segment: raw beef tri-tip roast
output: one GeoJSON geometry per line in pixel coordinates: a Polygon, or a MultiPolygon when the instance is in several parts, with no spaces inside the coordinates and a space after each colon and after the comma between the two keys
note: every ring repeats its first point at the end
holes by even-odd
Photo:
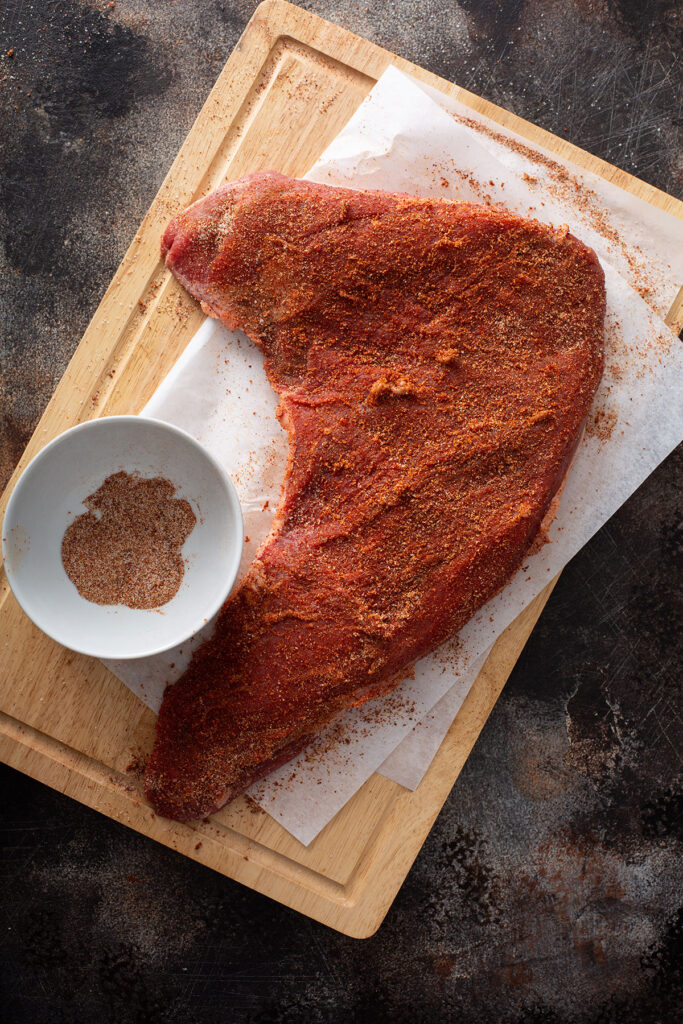
{"type": "Polygon", "coordinates": [[[268,172],[254,174],[220,188],[171,221],[161,245],[168,267],[211,316],[245,332],[264,351],[266,372],[280,399],[278,415],[289,433],[290,460],[274,527],[243,580],[222,610],[213,637],[198,648],[186,673],[165,693],[146,775],[146,793],[160,814],[186,821],[212,812],[298,752],[344,710],[395,687],[413,663],[458,631],[518,570],[565,475],[603,368],[604,277],[595,253],[569,234],[496,208],[405,195],[334,188],[268,172]]]}

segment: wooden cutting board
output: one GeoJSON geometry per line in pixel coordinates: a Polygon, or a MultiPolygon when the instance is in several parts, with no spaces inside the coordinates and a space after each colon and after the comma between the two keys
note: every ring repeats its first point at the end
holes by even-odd
{"type": "MultiPolygon", "coordinates": [[[[269,817],[240,799],[207,821],[192,827],[157,818],[141,796],[135,776],[127,770],[134,754],[151,748],[155,716],[97,661],[71,653],[41,634],[26,618],[11,595],[3,572],[0,582],[0,756],[8,764],[204,864],[349,935],[366,938],[378,928],[478,736],[552,589],[552,583],[499,639],[419,788],[414,793],[379,775],[372,777],[307,849],[269,817]]],[[[334,137],[390,63],[449,94],[509,128],[680,217],[683,204],[561,140],[383,50],[281,0],[267,0],[256,11],[203,108],[119,268],[41,420],[2,499],[0,515],[21,470],[46,442],[73,424],[99,416],[140,411],[204,319],[199,309],[159,261],[159,237],[170,217],[205,192],[253,170],[273,168],[295,176],[304,174],[334,137]]],[[[681,321],[680,294],[668,322],[681,321]]]]}

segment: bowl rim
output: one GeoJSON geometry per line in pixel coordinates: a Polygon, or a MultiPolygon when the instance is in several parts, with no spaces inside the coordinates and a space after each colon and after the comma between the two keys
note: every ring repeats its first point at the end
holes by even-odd
{"type": "Polygon", "coordinates": [[[101,660],[127,661],[154,656],[173,649],[188,640],[206,626],[217,613],[232,591],[239,570],[244,544],[244,523],[240,501],[234,484],[230,476],[213,455],[191,434],[178,426],[156,418],[143,415],[123,414],[99,417],[77,424],[63,431],[47,443],[28,463],[22,471],[13,488],[7,503],[0,530],[0,541],[4,572],[13,595],[28,618],[46,635],[66,649],[101,660]],[[52,450],[76,433],[95,428],[112,421],[122,422],[151,427],[179,437],[190,444],[213,468],[224,483],[228,506],[233,514],[234,528],[234,542],[229,566],[230,570],[226,575],[227,586],[221,588],[219,597],[199,615],[191,628],[183,629],[172,642],[124,654],[86,646],[66,644],[54,630],[45,628],[27,605],[25,593],[21,597],[15,590],[12,579],[13,573],[7,561],[7,538],[12,511],[22,488],[22,484],[28,473],[49,455],[52,450]]]}

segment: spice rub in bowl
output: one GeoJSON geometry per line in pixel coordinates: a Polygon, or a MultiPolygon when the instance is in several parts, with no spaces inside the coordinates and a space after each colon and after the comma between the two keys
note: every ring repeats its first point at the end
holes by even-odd
{"type": "Polygon", "coordinates": [[[199,631],[211,620],[227,597],[236,578],[243,549],[243,528],[239,500],[228,476],[207,450],[184,431],[159,421],[137,416],[116,416],[87,422],[65,432],[45,447],[26,468],[11,495],[3,525],[3,552],[8,581],[18,602],[39,628],[72,650],[106,659],[124,659],[144,657],[175,647],[199,631]]]}
{"type": "Polygon", "coordinates": [[[62,560],[66,573],[84,598],[97,604],[124,605],[130,608],[146,609],[164,606],[176,595],[184,575],[185,563],[180,550],[197,522],[196,515],[187,499],[174,498],[176,486],[164,477],[143,478],[138,474],[121,471],[107,477],[98,490],[83,500],[89,511],[79,516],[67,527],[62,543],[62,560]]]}

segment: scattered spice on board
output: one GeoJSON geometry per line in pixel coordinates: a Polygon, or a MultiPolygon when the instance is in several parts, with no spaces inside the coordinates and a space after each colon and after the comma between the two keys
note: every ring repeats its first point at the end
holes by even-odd
{"type": "Polygon", "coordinates": [[[139,779],[141,779],[144,774],[148,753],[137,750],[131,752],[132,754],[131,759],[125,769],[126,773],[130,774],[139,779]]]}
{"type": "Polygon", "coordinates": [[[62,560],[66,573],[84,598],[96,604],[123,605],[138,609],[156,608],[169,602],[178,591],[184,574],[184,562],[181,552],[182,546],[196,524],[196,517],[188,500],[174,498],[175,484],[163,477],[143,478],[138,474],[121,471],[106,478],[102,485],[83,502],[89,511],[77,517],[66,530],[62,543],[62,560]]]}

